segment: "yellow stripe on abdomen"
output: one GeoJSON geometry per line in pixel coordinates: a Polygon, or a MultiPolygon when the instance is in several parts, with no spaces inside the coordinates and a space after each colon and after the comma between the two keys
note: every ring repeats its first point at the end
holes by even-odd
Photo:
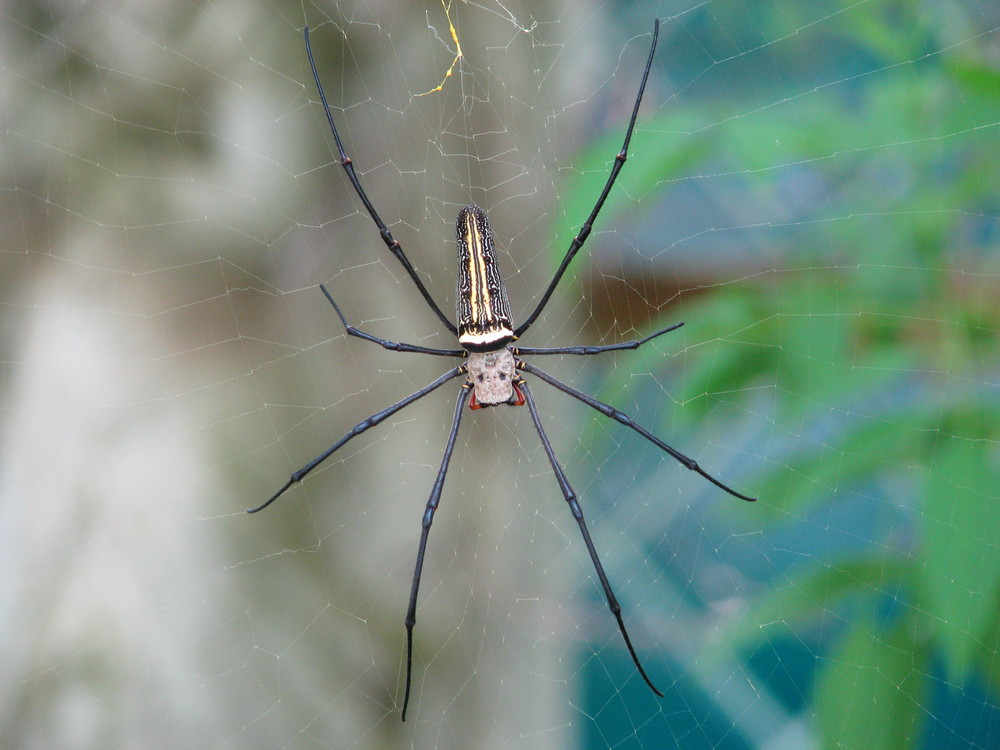
{"type": "Polygon", "coordinates": [[[457,303],[459,342],[466,349],[472,351],[493,351],[504,347],[514,338],[507,293],[494,250],[493,236],[487,216],[481,208],[471,205],[462,209],[456,223],[458,252],[457,303]]]}

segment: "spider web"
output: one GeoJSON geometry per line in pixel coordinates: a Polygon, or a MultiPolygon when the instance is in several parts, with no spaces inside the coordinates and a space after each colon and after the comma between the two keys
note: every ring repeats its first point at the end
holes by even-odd
{"type": "Polygon", "coordinates": [[[999,745],[1000,424],[998,158],[1000,13],[994,3],[797,2],[452,3],[6,3],[2,8],[2,436],[0,444],[0,614],[3,628],[0,745],[21,748],[195,747],[204,748],[991,748],[999,745]],[[399,722],[405,666],[404,616],[423,508],[439,464],[456,390],[444,387],[356,439],[263,514],[244,514],[356,423],[431,381],[452,363],[350,341],[316,286],[325,282],[355,326],[393,340],[451,349],[455,345],[386,250],[339,166],[301,44],[306,23],[342,138],[377,208],[446,312],[454,306],[454,216],[469,201],[489,210],[517,321],[529,313],[600,190],[622,138],[656,17],[662,18],[659,48],[626,167],[592,235],[523,345],[611,344],[684,320],[686,326],[631,353],[537,358],[533,363],[628,414],[758,503],[739,503],[628,430],[533,380],[545,427],[575,488],[642,662],[666,698],[654,698],[635,671],[525,409],[467,412],[428,545],[415,632],[414,690],[407,723],[399,722]]]}

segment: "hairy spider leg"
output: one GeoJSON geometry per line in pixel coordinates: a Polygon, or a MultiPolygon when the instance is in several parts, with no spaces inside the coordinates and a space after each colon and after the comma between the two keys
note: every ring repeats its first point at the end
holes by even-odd
{"type": "Polygon", "coordinates": [[[438,474],[426,505],[422,521],[422,528],[406,617],[405,622],[407,637],[406,675],[404,697],[401,717],[404,722],[411,692],[413,631],[416,620],[416,604],[427,542],[434,515],[439,503],[445,479],[457,436],[461,417],[464,411],[464,403],[471,390],[471,385],[467,382],[460,389],[451,428],[438,474]]]}
{"type": "Polygon", "coordinates": [[[621,613],[621,607],[611,587],[595,548],[575,493],[570,484],[557,458],[541,423],[540,417],[530,388],[524,380],[520,378],[518,385],[527,403],[531,417],[565,500],[578,525],[607,601],[610,610],[616,619],[621,634],[633,661],[640,674],[650,689],[658,696],[662,698],[663,694],[653,683],[645,671],[632,644],[621,613]]]}
{"type": "Polygon", "coordinates": [[[329,448],[292,474],[286,484],[267,500],[258,506],[247,510],[248,513],[255,513],[265,509],[294,485],[300,482],[309,474],[350,440],[383,421],[390,416],[408,405],[430,393],[445,383],[459,376],[467,374],[466,367],[460,366],[449,371],[424,387],[387,408],[372,415],[359,423],[329,448]]]}
{"type": "Polygon", "coordinates": [[[696,461],[678,451],[633,421],[629,416],[609,405],[599,401],[580,391],[562,382],[527,362],[518,360],[517,369],[534,375],[561,391],[579,400],[608,417],[632,429],[661,449],[687,468],[699,474],[726,492],[740,499],[750,502],[755,502],[757,498],[745,495],[729,487],[703,470],[696,461]]]}
{"type": "Polygon", "coordinates": [[[397,259],[413,281],[423,298],[444,325],[450,333],[457,334],[457,328],[444,314],[417,274],[414,267],[377,212],[363,188],[357,175],[351,159],[347,156],[337,129],[324,91],[311,48],[308,25],[304,29],[305,44],[307,55],[318,92],[340,156],[340,162],[355,190],[378,229],[381,237],[389,250],[397,259]]]}
{"type": "Polygon", "coordinates": [[[654,23],[653,36],[646,64],[621,150],[616,156],[608,179],[591,213],[571,243],[560,265],[534,310],[522,324],[514,330],[514,339],[519,338],[535,321],[547,304],[552,294],[574,257],[581,248],[592,230],[593,225],[627,159],[627,152],[636,122],[637,116],[651,68],[658,39],[659,27],[659,18],[654,23]]]}

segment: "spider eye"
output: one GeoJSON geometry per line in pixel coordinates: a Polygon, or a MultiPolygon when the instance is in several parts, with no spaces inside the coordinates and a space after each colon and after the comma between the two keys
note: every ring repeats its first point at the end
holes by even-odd
{"type": "Polygon", "coordinates": [[[480,373],[477,377],[478,382],[484,382],[485,377],[484,374],[480,373]]]}
{"type": "Polygon", "coordinates": [[[499,379],[500,381],[504,381],[508,378],[507,377],[506,373],[500,373],[499,375],[499,379]]]}

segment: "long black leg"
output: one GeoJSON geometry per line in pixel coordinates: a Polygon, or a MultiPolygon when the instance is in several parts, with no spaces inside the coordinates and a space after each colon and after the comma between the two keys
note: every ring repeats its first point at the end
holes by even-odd
{"type": "Polygon", "coordinates": [[[634,430],[689,469],[696,472],[731,495],[746,501],[753,502],[757,499],[743,494],[727,486],[704,471],[697,462],[676,450],[636,423],[624,413],[562,382],[527,362],[520,360],[516,364],[517,369],[533,374],[559,390],[579,400],[603,414],[634,430]]]}
{"type": "Polygon", "coordinates": [[[360,183],[351,159],[346,154],[333,118],[318,72],[311,49],[308,26],[304,28],[304,35],[307,54],[317,89],[340,155],[340,162],[353,186],[369,214],[377,226],[381,237],[390,251],[400,262],[415,284],[420,293],[436,315],[450,332],[457,335],[457,328],[443,313],[426,288],[399,244],[393,237],[386,225],[380,217],[360,183]]]}
{"type": "Polygon", "coordinates": [[[454,447],[462,414],[472,386],[466,381],[459,393],[450,434],[445,449],[439,471],[426,506],[422,521],[422,529],[405,623],[407,634],[407,653],[405,690],[401,717],[405,722],[411,687],[413,630],[416,620],[416,605],[427,541],[434,514],[438,506],[450,460],[454,447]]]}
{"type": "Polygon", "coordinates": [[[629,341],[616,344],[600,346],[577,346],[536,348],[515,346],[511,348],[515,356],[526,355],[571,354],[580,355],[593,355],[611,351],[635,349],[644,344],[664,334],[675,330],[684,325],[683,321],[658,331],[642,339],[629,341]]]}
{"type": "Polygon", "coordinates": [[[449,371],[431,383],[389,407],[372,415],[359,423],[344,436],[330,447],[307,464],[293,473],[285,485],[261,505],[247,510],[248,513],[255,513],[267,507],[291,487],[299,482],[351,439],[378,424],[401,409],[428,394],[445,383],[456,377],[466,374],[466,368],[462,366],[449,371]]]}
{"type": "Polygon", "coordinates": [[[651,67],[658,38],[659,18],[654,23],[653,37],[648,58],[621,150],[616,156],[607,182],[590,215],[569,247],[559,267],[535,309],[527,319],[515,331],[515,338],[520,337],[533,323],[541,313],[572,260],[586,240],[598,215],[604,204],[627,158],[627,152],[636,122],[638,112],[651,67]]]}
{"type": "Polygon", "coordinates": [[[591,538],[575,493],[554,453],[553,449],[542,426],[535,402],[530,389],[524,379],[518,379],[516,383],[524,397],[534,424],[564,497],[574,518],[577,522],[601,584],[610,610],[616,619],[622,636],[633,661],[640,674],[653,692],[660,697],[664,696],[653,684],[640,663],[625,626],[621,612],[621,607],[612,590],[591,538]]]}
{"type": "Polygon", "coordinates": [[[320,288],[341,319],[347,334],[378,344],[384,348],[393,351],[412,353],[420,353],[441,356],[464,357],[468,353],[463,349],[440,349],[390,341],[376,337],[348,324],[344,315],[325,285],[320,284],[320,288]]]}

